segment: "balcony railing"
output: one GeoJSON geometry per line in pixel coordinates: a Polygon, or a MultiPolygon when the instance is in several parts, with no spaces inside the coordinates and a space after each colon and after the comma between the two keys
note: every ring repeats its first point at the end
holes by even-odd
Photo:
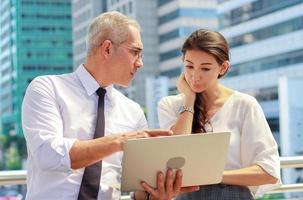
{"type": "MultiPolygon", "coordinates": [[[[26,184],[26,170],[14,170],[10,171],[0,171],[0,185],[11,185],[26,184]]],[[[303,168],[303,156],[296,156],[294,157],[281,157],[280,160],[281,164],[281,168],[303,168]]],[[[273,193],[294,192],[302,192],[303,190],[303,183],[297,183],[295,184],[285,184],[280,187],[273,190],[267,193],[273,193]]],[[[120,199],[128,199],[128,196],[125,196],[120,199]]]]}
{"type": "MultiPolygon", "coordinates": [[[[280,157],[280,162],[281,168],[303,168],[303,156],[296,156],[292,157],[280,157]]],[[[267,193],[274,193],[293,192],[302,192],[303,190],[303,183],[297,183],[295,184],[284,184],[280,187],[273,190],[267,193]]]]}
{"type": "Polygon", "coordinates": [[[26,184],[26,170],[12,170],[8,171],[0,171],[0,185],[19,185],[26,184]]]}

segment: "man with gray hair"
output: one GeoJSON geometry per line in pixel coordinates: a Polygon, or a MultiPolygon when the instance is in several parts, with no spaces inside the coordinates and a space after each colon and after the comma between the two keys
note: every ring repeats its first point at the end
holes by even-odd
{"type": "MultiPolygon", "coordinates": [[[[140,35],[140,28],[137,22],[118,12],[108,12],[96,17],[90,25],[87,42],[88,50],[85,63],[79,66],[75,72],[67,74],[36,77],[27,88],[22,107],[22,125],[28,148],[28,171],[26,199],[35,200],[48,200],[60,199],[64,200],[119,199],[120,195],[121,163],[123,144],[129,139],[172,135],[169,130],[148,130],[145,116],[139,105],[126,97],[114,88],[113,84],[127,87],[138,69],[143,66],[142,59],[143,46],[140,35]]],[[[146,193],[138,192],[134,195],[136,199],[143,199],[151,197],[151,199],[170,199],[183,192],[195,191],[197,187],[181,188],[182,172],[178,171],[174,180],[172,170],[168,170],[166,177],[163,173],[157,173],[157,188],[153,188],[143,181],[141,186],[147,191],[146,193]]]]}

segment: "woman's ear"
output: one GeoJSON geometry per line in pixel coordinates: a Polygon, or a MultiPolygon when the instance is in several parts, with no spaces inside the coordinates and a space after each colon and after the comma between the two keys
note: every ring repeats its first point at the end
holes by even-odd
{"type": "Polygon", "coordinates": [[[230,62],[228,61],[224,61],[220,68],[220,69],[219,75],[221,76],[226,75],[224,74],[228,71],[230,64],[230,62]]]}

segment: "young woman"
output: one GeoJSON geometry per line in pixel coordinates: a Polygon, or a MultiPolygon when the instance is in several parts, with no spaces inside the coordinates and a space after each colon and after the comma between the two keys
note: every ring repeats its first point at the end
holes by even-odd
{"type": "Polygon", "coordinates": [[[227,161],[223,175],[222,183],[214,185],[201,186],[199,191],[181,195],[176,199],[201,199],[205,200],[216,199],[233,200],[254,199],[248,186],[257,186],[278,183],[280,178],[280,172],[279,157],[276,143],[273,137],[262,110],[255,98],[246,94],[233,90],[219,83],[218,79],[225,75],[229,68],[229,47],[227,42],[223,36],[219,33],[208,30],[200,29],[191,34],[185,42],[182,48],[184,68],[184,72],[180,76],[177,85],[180,94],[178,95],[165,97],[159,102],[158,109],[159,120],[161,128],[170,128],[176,134],[188,134],[206,132],[214,132],[227,131],[231,132],[230,144],[227,161]]]}

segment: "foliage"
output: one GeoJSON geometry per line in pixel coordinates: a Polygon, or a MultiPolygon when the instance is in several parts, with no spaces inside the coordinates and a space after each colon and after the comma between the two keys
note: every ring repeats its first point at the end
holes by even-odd
{"type": "Polygon", "coordinates": [[[24,158],[24,160],[27,156],[26,143],[24,137],[19,136],[15,135],[16,136],[8,136],[4,148],[7,149],[13,144],[17,144],[16,145],[18,149],[19,155],[20,153],[21,158],[24,158]]]}
{"type": "Polygon", "coordinates": [[[4,159],[5,157],[5,164],[6,170],[17,170],[22,168],[22,161],[20,156],[18,150],[16,143],[12,143],[9,147],[5,152],[4,159]]]}
{"type": "Polygon", "coordinates": [[[25,139],[23,137],[17,136],[13,136],[0,134],[0,169],[3,170],[14,170],[21,169],[22,167],[22,161],[26,159],[27,155],[25,139]]]}
{"type": "Polygon", "coordinates": [[[286,198],[284,197],[283,193],[278,193],[276,194],[266,194],[262,197],[257,199],[258,200],[281,200],[286,198]]]}
{"type": "Polygon", "coordinates": [[[4,162],[4,144],[6,143],[7,137],[5,135],[1,134],[0,134],[0,170],[3,170],[5,165],[4,162]]]}

